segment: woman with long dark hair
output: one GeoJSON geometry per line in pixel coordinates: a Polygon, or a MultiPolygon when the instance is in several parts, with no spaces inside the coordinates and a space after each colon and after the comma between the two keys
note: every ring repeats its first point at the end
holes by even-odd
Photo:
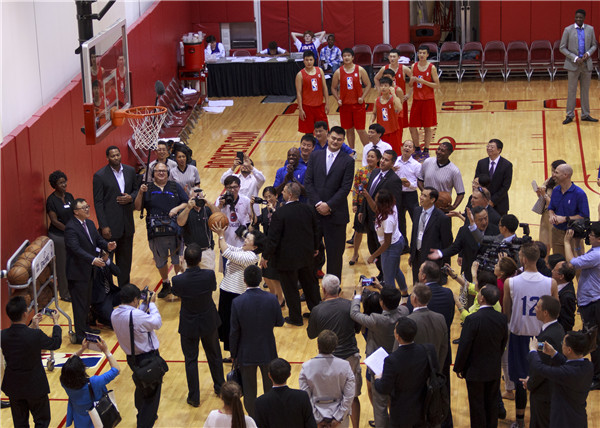
{"type": "Polygon", "coordinates": [[[204,424],[204,428],[256,428],[257,426],[252,418],[244,414],[244,412],[241,400],[242,392],[240,387],[236,382],[228,381],[222,385],[219,395],[223,402],[223,408],[216,410],[212,410],[209,414],[204,424]]]}
{"type": "Polygon", "coordinates": [[[554,160],[551,165],[551,175],[542,185],[538,187],[537,193],[538,197],[544,197],[544,208],[541,215],[538,240],[544,243],[547,248],[552,248],[552,243],[551,235],[553,226],[549,223],[549,214],[547,210],[549,205],[552,192],[553,189],[556,185],[553,175],[557,167],[566,163],[564,160],[554,160]]]}
{"type": "Polygon", "coordinates": [[[62,368],[60,376],[60,381],[69,398],[67,412],[66,426],[70,426],[74,422],[76,428],[93,428],[93,424],[88,412],[93,406],[94,402],[99,400],[107,390],[106,385],[118,376],[120,369],[118,362],[110,352],[105,341],[101,339],[97,344],[98,348],[104,353],[111,367],[109,371],[101,375],[89,377],[86,373],[86,366],[80,357],[84,351],[88,350],[89,342],[84,339],[81,348],[66,361],[62,368]],[[90,391],[90,384],[93,393],[93,397],[90,391]]]}

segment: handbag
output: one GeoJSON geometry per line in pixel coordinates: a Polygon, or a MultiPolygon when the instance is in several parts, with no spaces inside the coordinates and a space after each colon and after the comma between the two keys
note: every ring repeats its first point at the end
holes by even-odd
{"type": "Polygon", "coordinates": [[[536,213],[542,215],[545,210],[545,205],[546,201],[544,196],[540,196],[532,208],[532,211],[536,213]]]}
{"type": "Polygon", "coordinates": [[[94,400],[94,393],[90,382],[88,381],[89,392],[92,399],[93,405],[92,409],[87,410],[93,425],[96,428],[112,428],[118,425],[122,419],[117,407],[113,390],[103,393],[102,397],[97,401],[94,400]]]}
{"type": "MultiPolygon", "coordinates": [[[[148,397],[154,394],[156,387],[162,383],[162,379],[164,375],[169,369],[165,360],[157,353],[156,353],[147,358],[139,365],[134,363],[132,378],[137,388],[141,390],[144,397],[148,397]]],[[[132,355],[135,362],[135,348],[133,326],[132,311],[130,314],[130,320],[129,324],[132,355]]]]}
{"type": "Polygon", "coordinates": [[[241,372],[238,365],[233,363],[231,371],[227,374],[226,378],[227,382],[231,381],[236,383],[239,385],[243,396],[243,386],[241,372]]]}

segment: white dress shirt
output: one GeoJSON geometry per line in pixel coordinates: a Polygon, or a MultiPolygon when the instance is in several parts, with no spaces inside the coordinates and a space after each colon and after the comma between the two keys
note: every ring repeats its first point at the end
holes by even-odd
{"type": "Polygon", "coordinates": [[[396,170],[395,171],[399,178],[404,178],[408,180],[410,184],[410,187],[402,186],[402,192],[415,192],[417,189],[417,180],[421,170],[421,164],[411,156],[408,161],[405,162],[402,158],[402,156],[399,156],[396,161],[395,166],[396,170]]]}
{"type": "Polygon", "coordinates": [[[392,146],[389,144],[381,140],[378,140],[380,141],[374,144],[373,143],[369,143],[363,147],[363,153],[362,166],[364,167],[368,165],[367,162],[367,156],[369,151],[374,148],[378,149],[381,153],[383,156],[384,151],[388,150],[392,150],[392,146]]]}
{"type": "Polygon", "coordinates": [[[111,167],[111,169],[118,183],[121,193],[125,193],[125,181],[123,172],[123,168],[122,164],[119,165],[120,169],[118,171],[111,167]]]}
{"type": "Polygon", "coordinates": [[[127,355],[132,355],[129,324],[130,314],[133,313],[133,323],[134,337],[135,355],[146,353],[159,348],[159,342],[154,330],[160,329],[162,322],[161,316],[155,304],[150,301],[149,308],[149,313],[144,312],[145,304],[141,305],[140,309],[135,308],[131,305],[123,304],[114,309],[111,316],[111,321],[120,346],[127,355]]]}

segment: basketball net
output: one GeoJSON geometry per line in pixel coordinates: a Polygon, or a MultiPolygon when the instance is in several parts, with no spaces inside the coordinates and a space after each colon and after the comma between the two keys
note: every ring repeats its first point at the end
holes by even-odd
{"type": "Polygon", "coordinates": [[[153,150],[157,148],[158,139],[160,130],[165,120],[167,111],[166,107],[160,106],[141,106],[125,110],[125,115],[133,131],[133,137],[136,149],[153,150]]]}

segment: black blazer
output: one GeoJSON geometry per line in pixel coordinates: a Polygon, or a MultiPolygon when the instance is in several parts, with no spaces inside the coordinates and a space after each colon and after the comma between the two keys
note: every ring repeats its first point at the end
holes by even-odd
{"type": "Polygon", "coordinates": [[[385,359],[382,377],[375,380],[374,385],[377,391],[382,394],[390,395],[391,399],[390,416],[390,427],[399,428],[411,428],[424,424],[423,404],[426,396],[426,383],[431,373],[428,360],[428,352],[432,357],[433,366],[435,370],[439,370],[435,348],[430,344],[415,344],[402,345],[385,359]]]}
{"type": "MultiPolygon", "coordinates": [[[[449,336],[450,332],[450,328],[455,314],[455,304],[453,294],[451,290],[437,283],[425,283],[431,289],[432,295],[427,307],[430,311],[438,313],[444,316],[449,336]]],[[[409,298],[406,305],[409,310],[412,313],[414,309],[409,298]]]]}
{"type": "Polygon", "coordinates": [[[327,216],[322,216],[318,213],[318,218],[323,219],[327,218],[330,223],[337,224],[347,224],[349,221],[349,214],[347,197],[353,185],[354,171],[354,160],[347,154],[340,151],[337,155],[330,169],[329,174],[326,171],[326,157],[329,150],[319,150],[311,154],[307,167],[304,184],[308,197],[309,203],[314,206],[319,201],[326,202],[331,209],[331,215],[327,216]]]}
{"type": "MultiPolygon", "coordinates": [[[[435,207],[426,225],[423,237],[421,251],[417,260],[417,250],[416,246],[418,233],[418,223],[424,208],[419,206],[414,209],[412,232],[410,241],[411,261],[414,266],[415,262],[419,267],[423,262],[427,261],[430,249],[438,249],[445,248],[451,245],[452,241],[452,230],[451,219],[445,215],[443,211],[435,207]]],[[[443,261],[444,262],[449,262],[449,258],[443,261]]]]}
{"type": "Polygon", "coordinates": [[[313,263],[314,252],[319,249],[320,239],[320,233],[316,213],[313,207],[299,202],[291,202],[280,207],[273,213],[269,227],[268,242],[263,257],[271,262],[273,267],[279,270],[296,270],[302,267],[309,266],[313,263]]]}
{"type": "Polygon", "coordinates": [[[65,228],[65,243],[67,254],[67,258],[66,271],[68,280],[79,281],[86,281],[92,279],[92,263],[94,258],[98,256],[96,249],[97,247],[108,251],[107,245],[107,241],[102,238],[98,232],[93,222],[89,219],[85,220],[89,233],[89,237],[81,223],[76,217],[68,222],[65,228]]]}
{"type": "MultiPolygon", "coordinates": [[[[402,190],[402,183],[400,179],[393,169],[390,169],[385,175],[383,179],[379,180],[377,187],[373,193],[373,199],[380,190],[386,189],[394,195],[396,202],[396,206],[399,217],[401,212],[402,190]]],[[[371,209],[365,197],[359,210],[364,214],[365,224],[372,230],[374,230],[375,213],[371,209]]],[[[366,186],[366,190],[369,191],[373,182],[380,172],[378,167],[371,172],[368,182],[366,186]]]]}
{"type": "MultiPolygon", "coordinates": [[[[488,217],[489,223],[498,226],[501,218],[500,214],[491,206],[489,205],[485,208],[488,213],[488,217]]],[[[464,225],[468,226],[470,222],[469,221],[468,216],[465,208],[465,212],[463,212],[463,216],[465,217],[464,225]]],[[[469,200],[466,207],[472,209],[471,201],[471,197],[469,197],[469,200]]]]}
{"type": "Polygon", "coordinates": [[[91,303],[94,304],[103,302],[107,294],[105,287],[104,278],[108,279],[110,291],[115,293],[121,290],[114,283],[113,276],[119,276],[121,272],[117,265],[112,262],[110,264],[103,267],[102,268],[94,266],[93,269],[93,282],[91,303]]]}
{"type": "Polygon", "coordinates": [[[51,339],[39,329],[32,329],[23,324],[13,324],[9,328],[2,330],[0,334],[3,354],[7,365],[5,369],[1,389],[10,399],[30,399],[43,397],[50,393],[50,389],[40,355],[42,350],[55,350],[60,348],[62,339],[60,326],[54,326],[51,339]]]}
{"type": "Polygon", "coordinates": [[[499,380],[501,375],[501,360],[508,338],[508,328],[507,317],[492,307],[485,307],[466,317],[462,329],[454,366],[454,371],[469,381],[490,381],[499,380]]]}
{"type": "Polygon", "coordinates": [[[593,364],[588,359],[568,362],[562,354],[558,353],[552,358],[552,366],[544,364],[540,359],[538,352],[529,352],[529,359],[530,367],[537,371],[553,383],[550,419],[550,428],[579,427],[587,427],[586,402],[594,371],[593,364]]]}
{"type": "Polygon", "coordinates": [[[107,165],[96,172],[93,177],[93,188],[94,206],[100,229],[108,226],[111,229],[112,239],[119,239],[124,236],[133,236],[135,229],[133,217],[134,203],[138,190],[136,175],[134,168],[128,165],[122,164],[125,184],[124,192],[132,196],[132,203],[122,205],[118,204],[116,198],[121,195],[120,189],[111,167],[107,165]]]}
{"type": "MultiPolygon", "coordinates": [[[[500,156],[496,166],[488,188],[490,192],[492,201],[497,212],[501,215],[503,215],[507,213],[509,209],[509,201],[508,192],[511,186],[513,171],[513,166],[511,162],[500,156]]],[[[489,157],[479,160],[476,167],[475,178],[479,177],[481,175],[489,175],[489,157]]]]}
{"type": "MultiPolygon", "coordinates": [[[[529,379],[527,383],[527,389],[536,394],[541,400],[549,402],[551,401],[552,389],[552,382],[549,381],[537,371],[531,367],[529,373],[529,379]]],[[[542,343],[546,341],[552,345],[554,349],[561,353],[563,339],[565,335],[565,332],[562,326],[557,322],[550,325],[538,335],[538,342],[542,343]]],[[[545,364],[551,364],[552,358],[542,352],[540,353],[540,360],[545,364]]]]}
{"type": "Polygon", "coordinates": [[[276,295],[263,291],[258,288],[248,288],[243,294],[233,300],[231,312],[230,347],[232,358],[236,358],[239,365],[262,365],[267,364],[277,357],[276,341],[273,332],[273,328],[285,324],[276,295]]]}
{"type": "Polygon", "coordinates": [[[255,406],[255,421],[258,427],[263,428],[316,428],[317,426],[313,413],[311,403],[307,392],[300,390],[292,389],[287,386],[274,387],[268,392],[256,399],[255,406]]]}
{"type": "Polygon", "coordinates": [[[212,293],[216,290],[216,279],[214,271],[205,269],[195,266],[187,269],[184,273],[174,276],[171,281],[173,294],[181,298],[181,304],[178,333],[183,336],[193,338],[203,337],[211,333],[221,325],[221,320],[219,316],[212,297],[212,293]]]}
{"type": "Polygon", "coordinates": [[[559,299],[561,307],[559,316],[558,321],[563,327],[565,332],[571,331],[573,328],[575,320],[575,313],[577,305],[576,295],[572,281],[564,287],[559,291],[559,299]]]}

